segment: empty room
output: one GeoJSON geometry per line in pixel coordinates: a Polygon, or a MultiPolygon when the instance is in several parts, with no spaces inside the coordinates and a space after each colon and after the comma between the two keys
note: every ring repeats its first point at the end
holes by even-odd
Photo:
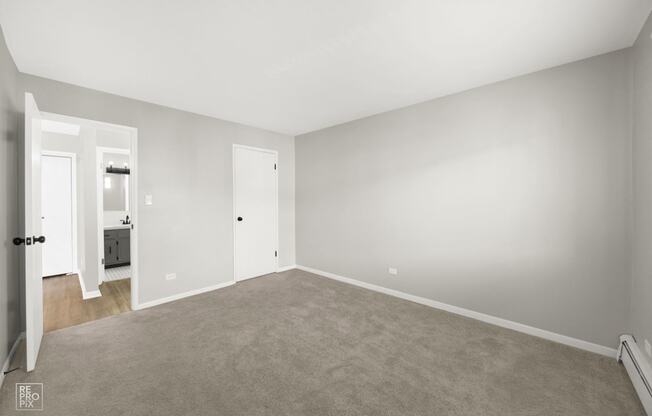
{"type": "Polygon", "coordinates": [[[0,415],[37,411],[50,415],[481,415],[652,416],[652,0],[310,0],[219,0],[206,2],[158,1],[0,0],[0,415]]]}

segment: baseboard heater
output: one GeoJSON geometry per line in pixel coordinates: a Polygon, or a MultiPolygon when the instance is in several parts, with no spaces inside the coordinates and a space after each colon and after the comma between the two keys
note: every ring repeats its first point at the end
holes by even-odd
{"type": "Polygon", "coordinates": [[[623,363],[637,393],[647,414],[652,416],[652,370],[640,350],[633,336],[629,335],[622,335],[620,338],[620,345],[618,351],[618,360],[623,363]]]}

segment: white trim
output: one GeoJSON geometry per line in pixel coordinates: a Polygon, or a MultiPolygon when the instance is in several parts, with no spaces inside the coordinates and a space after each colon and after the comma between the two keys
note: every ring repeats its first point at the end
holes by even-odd
{"type": "Polygon", "coordinates": [[[94,291],[88,291],[86,290],[84,281],[83,277],[81,273],[77,273],[79,280],[80,285],[82,292],[82,298],[85,300],[95,298],[103,296],[102,295],[99,289],[94,291]]]}
{"type": "Polygon", "coordinates": [[[109,153],[120,154],[129,155],[130,153],[130,149],[118,148],[100,146],[96,146],[98,150],[102,150],[105,153],[109,153]]]}
{"type": "Polygon", "coordinates": [[[138,245],[138,228],[139,211],[138,207],[140,202],[138,198],[138,159],[137,155],[138,143],[138,129],[132,129],[130,135],[130,169],[129,192],[129,211],[131,216],[130,247],[131,285],[131,303],[132,309],[135,309],[139,302],[139,268],[138,245]]]}
{"type": "Polygon", "coordinates": [[[626,370],[644,408],[648,414],[652,415],[652,369],[633,336],[625,334],[620,336],[620,345],[618,351],[618,361],[622,363],[626,370]]]}
{"type": "Polygon", "coordinates": [[[278,267],[277,272],[278,273],[287,271],[298,268],[296,264],[291,264],[293,265],[290,265],[278,267]]]}
{"type": "Polygon", "coordinates": [[[191,290],[186,292],[151,301],[143,303],[138,305],[132,306],[132,310],[140,310],[181,299],[199,294],[216,290],[224,288],[236,284],[232,281],[228,281],[220,284],[209,286],[204,288],[191,290]]]}
{"type": "Polygon", "coordinates": [[[5,372],[8,371],[15,354],[20,343],[25,337],[25,332],[21,332],[17,337],[8,354],[6,358],[0,371],[0,388],[2,387],[5,377],[5,372]]]}
{"type": "Polygon", "coordinates": [[[233,146],[235,148],[239,148],[249,150],[262,152],[267,153],[278,154],[278,151],[271,149],[257,147],[245,145],[237,144],[234,143],[233,146]]]}
{"type": "Polygon", "coordinates": [[[41,111],[42,118],[45,119],[70,123],[79,124],[83,126],[90,126],[96,128],[100,128],[116,132],[125,132],[126,130],[137,131],[137,128],[128,126],[110,123],[91,119],[88,119],[71,116],[49,112],[41,111]]]}
{"type": "Polygon", "coordinates": [[[236,175],[235,154],[236,148],[267,153],[274,155],[276,168],[275,173],[275,224],[276,256],[275,260],[276,266],[275,268],[277,272],[279,269],[280,250],[279,231],[279,198],[278,175],[280,167],[278,159],[278,151],[270,149],[261,148],[237,144],[232,144],[232,200],[233,212],[232,216],[233,238],[233,282],[243,281],[258,276],[253,276],[248,278],[237,280],[236,259],[237,259],[236,250],[236,196],[236,175]]]}
{"type": "Polygon", "coordinates": [[[78,137],[80,134],[81,126],[77,124],[72,124],[64,122],[45,119],[41,121],[41,130],[44,132],[59,134],[78,137]]]}
{"type": "Polygon", "coordinates": [[[236,267],[237,263],[236,250],[236,200],[235,194],[236,192],[236,177],[235,173],[236,169],[235,160],[235,152],[236,146],[234,143],[232,146],[232,190],[231,197],[232,195],[232,223],[233,245],[233,283],[235,284],[237,281],[237,274],[236,267]]]}
{"type": "Polygon", "coordinates": [[[70,158],[71,162],[71,194],[72,202],[71,200],[72,230],[72,259],[73,263],[71,273],[79,273],[78,246],[78,228],[77,205],[78,200],[77,189],[77,154],[70,152],[53,151],[47,150],[42,150],[41,156],[70,158]]]}
{"type": "MultiPolygon", "coordinates": [[[[130,136],[130,177],[130,215],[132,224],[131,233],[131,242],[130,246],[131,252],[131,305],[133,310],[137,309],[139,302],[139,272],[138,243],[139,239],[138,226],[139,199],[138,188],[138,128],[93,120],[45,112],[41,112],[42,117],[51,120],[73,123],[94,128],[99,128],[116,132],[129,132],[130,136]]],[[[98,262],[101,268],[101,261],[99,260],[103,254],[103,246],[102,252],[98,253],[98,262]]]]}
{"type": "Polygon", "coordinates": [[[100,148],[96,148],[95,170],[96,178],[96,209],[97,245],[97,270],[98,288],[104,280],[104,238],[104,234],[103,227],[104,223],[103,212],[103,182],[102,165],[103,153],[100,148]]]}
{"type": "Polygon", "coordinates": [[[403,299],[427,306],[474,319],[494,325],[524,333],[591,352],[614,358],[618,355],[616,349],[552,332],[501,318],[421,297],[346,277],[341,276],[309,267],[298,265],[295,268],[311,273],[342,282],[403,299]]]}

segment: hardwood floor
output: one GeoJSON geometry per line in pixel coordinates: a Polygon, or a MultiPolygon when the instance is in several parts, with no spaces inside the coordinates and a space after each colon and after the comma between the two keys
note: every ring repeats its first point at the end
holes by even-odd
{"type": "Polygon", "coordinates": [[[43,282],[44,310],[44,333],[107,317],[129,311],[131,302],[130,295],[130,279],[126,279],[108,282],[104,282],[100,287],[102,297],[83,300],[78,276],[74,274],[61,276],[45,278],[43,282]]]}

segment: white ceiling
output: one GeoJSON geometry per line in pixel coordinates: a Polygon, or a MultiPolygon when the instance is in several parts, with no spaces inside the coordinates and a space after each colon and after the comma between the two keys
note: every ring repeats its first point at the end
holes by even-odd
{"type": "Polygon", "coordinates": [[[289,134],[303,133],[572,61],[631,46],[652,7],[652,0],[194,0],[125,0],[103,1],[77,0],[0,0],[0,21],[11,52],[20,71],[154,103],[289,134]]]}

